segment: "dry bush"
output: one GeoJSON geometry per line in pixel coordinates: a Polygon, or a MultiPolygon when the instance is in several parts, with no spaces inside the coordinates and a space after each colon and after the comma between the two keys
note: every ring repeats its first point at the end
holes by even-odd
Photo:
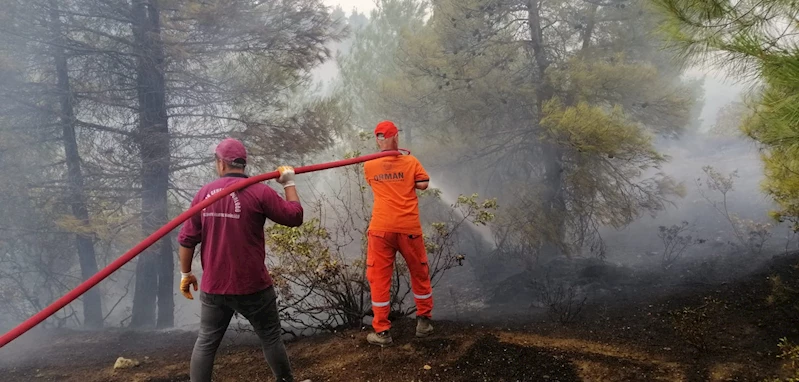
{"type": "Polygon", "coordinates": [[[770,290],[766,298],[766,303],[786,318],[792,321],[796,320],[799,313],[799,278],[799,271],[799,264],[796,264],[785,270],[787,273],[783,275],[772,275],[768,277],[768,281],[770,290]]]}
{"type": "Polygon", "coordinates": [[[536,280],[531,281],[531,288],[538,294],[538,302],[546,307],[551,318],[562,324],[572,323],[578,319],[587,300],[587,296],[581,293],[575,285],[567,285],[563,282],[553,282],[548,273],[543,282],[536,280]]]}
{"type": "Polygon", "coordinates": [[[686,307],[669,312],[672,320],[672,326],[675,334],[690,345],[699,350],[707,350],[710,344],[717,318],[724,313],[726,306],[723,302],[713,297],[705,297],[702,304],[696,307],[686,307]]]}
{"type": "Polygon", "coordinates": [[[669,227],[663,226],[659,226],[658,236],[661,240],[664,246],[661,264],[665,269],[671,268],[684,254],[689,247],[695,244],[701,244],[706,241],[702,239],[695,239],[690,235],[683,235],[691,230],[688,221],[684,221],[679,225],[673,225],[669,227]]]}
{"type": "Polygon", "coordinates": [[[781,338],[778,347],[780,350],[778,357],[783,360],[782,371],[782,377],[768,379],[763,382],[799,382],[799,347],[791,342],[786,338],[781,338]]]}
{"type": "Polygon", "coordinates": [[[705,174],[705,179],[703,183],[702,179],[697,179],[697,185],[698,185],[702,196],[730,225],[737,246],[753,255],[758,255],[762,254],[765,244],[771,239],[773,226],[772,224],[741,218],[731,211],[729,207],[729,193],[734,190],[734,178],[738,178],[737,170],[725,176],[720,173],[711,166],[704,166],[703,170],[705,174]],[[712,192],[719,194],[720,198],[716,199],[712,197],[702,189],[703,184],[712,192]]]}

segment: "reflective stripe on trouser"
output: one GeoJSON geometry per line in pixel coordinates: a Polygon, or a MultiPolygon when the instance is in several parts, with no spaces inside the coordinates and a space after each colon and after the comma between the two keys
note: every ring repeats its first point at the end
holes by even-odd
{"type": "Polygon", "coordinates": [[[414,295],[418,316],[431,317],[433,306],[432,292],[427,255],[423,237],[419,235],[409,235],[405,234],[370,231],[368,235],[367,264],[367,278],[370,284],[374,317],[372,325],[376,332],[380,332],[390,329],[391,324],[388,318],[390,310],[390,290],[396,251],[400,252],[408,266],[411,282],[411,287],[414,295]]]}

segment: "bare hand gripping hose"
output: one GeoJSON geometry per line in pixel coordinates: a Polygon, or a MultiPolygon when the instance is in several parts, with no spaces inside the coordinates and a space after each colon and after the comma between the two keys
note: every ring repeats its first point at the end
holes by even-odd
{"type": "MultiPolygon", "coordinates": [[[[0,337],[0,349],[43,321],[76,299],[113,273],[185,221],[208,206],[233,192],[241,189],[250,185],[279,177],[279,173],[275,171],[244,179],[227,187],[184,212],[153,233],[137,245],[94,275],[54,302],[41,311],[0,337]]],[[[360,163],[384,157],[402,155],[401,151],[385,151],[381,152],[338,161],[299,167],[294,170],[296,174],[312,172],[360,163]]]]}

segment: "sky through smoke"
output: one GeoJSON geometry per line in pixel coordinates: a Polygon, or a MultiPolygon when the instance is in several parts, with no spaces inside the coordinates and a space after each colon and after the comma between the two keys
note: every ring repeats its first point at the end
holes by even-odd
{"type": "Polygon", "coordinates": [[[352,12],[353,8],[357,8],[361,12],[368,13],[375,5],[374,0],[325,0],[324,2],[328,5],[333,6],[340,5],[345,12],[352,12]]]}

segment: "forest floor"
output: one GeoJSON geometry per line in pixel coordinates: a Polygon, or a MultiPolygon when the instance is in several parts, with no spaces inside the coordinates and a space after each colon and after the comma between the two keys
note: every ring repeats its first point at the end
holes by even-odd
{"type": "MultiPolygon", "coordinates": [[[[770,303],[767,296],[774,296],[774,275],[793,286],[799,283],[798,255],[788,255],[775,258],[743,279],[717,284],[696,284],[667,296],[620,303],[586,305],[577,321],[565,324],[554,321],[508,319],[501,323],[436,322],[436,332],[431,338],[417,339],[413,337],[414,322],[406,319],[395,324],[393,347],[373,348],[365,342],[365,331],[355,330],[295,340],[287,344],[298,381],[369,381],[373,382],[472,381],[759,381],[779,375],[782,371],[777,344],[781,338],[799,339],[796,305],[786,299],[770,303]]],[[[141,332],[111,330],[102,332],[54,332],[29,350],[0,358],[0,380],[5,382],[28,381],[188,381],[189,358],[196,333],[184,331],[141,332]],[[114,362],[119,356],[139,360],[141,365],[129,369],[113,370],[114,362]]],[[[259,349],[251,339],[236,338],[220,347],[215,368],[215,381],[273,381],[259,349]]]]}

